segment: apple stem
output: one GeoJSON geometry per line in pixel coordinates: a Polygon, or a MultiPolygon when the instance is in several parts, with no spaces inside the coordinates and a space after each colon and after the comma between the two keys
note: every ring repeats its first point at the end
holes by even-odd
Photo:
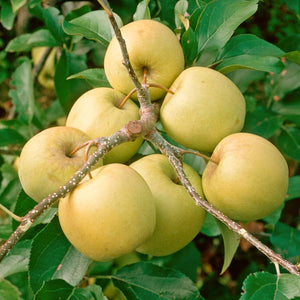
{"type": "Polygon", "coordinates": [[[218,162],[217,162],[210,157],[212,156],[208,156],[199,152],[190,150],[183,150],[182,153],[185,154],[193,154],[203,158],[206,160],[216,164],[217,166],[218,164],[218,162]]]}
{"type": "Polygon", "coordinates": [[[127,101],[137,90],[137,88],[135,88],[131,90],[123,100],[118,107],[120,109],[124,106],[127,101]]]}
{"type": "Polygon", "coordinates": [[[169,93],[173,94],[174,96],[175,92],[169,89],[162,85],[155,83],[149,83],[145,85],[148,87],[154,87],[162,89],[169,93]]]}
{"type": "Polygon", "coordinates": [[[143,79],[143,84],[146,84],[147,78],[147,70],[148,72],[147,68],[144,68],[143,79]]]}
{"type": "Polygon", "coordinates": [[[0,209],[1,209],[10,216],[16,221],[18,222],[22,222],[22,220],[23,218],[19,216],[18,216],[11,211],[1,204],[0,205],[0,209]]]}

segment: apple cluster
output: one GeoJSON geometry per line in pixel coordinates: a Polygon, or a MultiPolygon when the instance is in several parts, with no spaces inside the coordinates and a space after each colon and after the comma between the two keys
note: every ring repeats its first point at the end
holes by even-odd
{"type": "MultiPolygon", "coordinates": [[[[161,100],[160,121],[167,134],[176,142],[186,148],[212,154],[201,177],[191,166],[183,163],[183,169],[195,190],[215,207],[233,220],[250,221],[266,217],[280,207],[286,195],[288,183],[288,169],[286,161],[279,151],[271,142],[257,135],[242,132],[246,111],[244,96],[229,78],[217,71],[210,68],[197,66],[185,68],[183,51],[176,35],[166,26],[154,20],[143,20],[130,23],[120,29],[126,44],[131,64],[139,80],[148,86],[152,101],[161,100]]],[[[107,153],[91,172],[92,178],[87,177],[64,198],[59,201],[58,216],[63,231],[72,244],[82,253],[94,260],[101,261],[111,260],[134,251],[150,255],[161,256],[176,252],[192,241],[201,230],[206,214],[195,202],[178,180],[177,174],[167,158],[161,154],[153,154],[132,160],[144,140],[140,137],[134,141],[121,144],[107,153]]],[[[104,69],[111,86],[95,88],[83,94],[73,105],[67,117],[66,125],[48,128],[32,137],[23,148],[19,164],[19,177],[24,190],[28,195],[38,202],[67,182],[84,163],[87,157],[84,149],[73,152],[84,143],[99,136],[109,136],[129,122],[140,118],[139,109],[132,82],[123,63],[123,57],[117,40],[114,36],[107,49],[104,61],[104,69]],[[127,94],[132,94],[131,98],[122,103],[127,94]]]]}

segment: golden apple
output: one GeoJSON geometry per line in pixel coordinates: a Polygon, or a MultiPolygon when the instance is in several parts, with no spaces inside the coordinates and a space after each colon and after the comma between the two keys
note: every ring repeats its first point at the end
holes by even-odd
{"type": "MultiPolygon", "coordinates": [[[[155,230],[151,238],[137,248],[137,252],[158,256],[162,256],[171,254],[179,250],[192,241],[199,232],[205,219],[205,211],[199,207],[185,189],[178,181],[177,174],[173,167],[165,156],[161,154],[152,154],[144,157],[129,165],[138,172],[145,180],[148,184],[151,190],[155,200],[156,210],[156,225],[155,230]]],[[[201,184],[201,179],[199,175],[193,168],[184,163],[184,170],[192,184],[199,194],[203,196],[201,184]]]]}
{"type": "Polygon", "coordinates": [[[219,72],[209,68],[203,67],[192,67],[183,71],[174,82],[170,88],[175,94],[168,93],[163,102],[160,113],[161,121],[164,128],[168,135],[177,142],[187,147],[201,151],[205,151],[212,152],[215,147],[222,138],[232,133],[239,132],[243,128],[246,110],[244,97],[234,83],[224,75],[219,72]]]}
{"type": "Polygon", "coordinates": [[[243,221],[251,221],[263,218],[269,215],[281,206],[285,198],[288,186],[288,167],[284,158],[277,148],[269,141],[257,135],[246,133],[235,133],[224,138],[216,147],[211,157],[214,162],[210,161],[205,167],[202,178],[203,182],[203,189],[207,200],[216,208],[232,219],[243,221]]]}
{"type": "Polygon", "coordinates": [[[59,219],[63,232],[72,244],[81,252],[90,258],[97,261],[106,261],[111,260],[131,252],[137,247],[151,237],[155,226],[155,221],[156,217],[154,200],[150,189],[144,179],[134,170],[128,166],[122,164],[114,163],[99,168],[96,175],[90,180],[83,182],[78,186],[65,198],[60,200],[58,211],[59,219]]]}
{"type": "MultiPolygon", "coordinates": [[[[73,105],[69,113],[66,121],[66,125],[80,129],[92,138],[104,136],[109,136],[117,131],[130,121],[139,119],[139,107],[130,99],[120,108],[118,108],[125,96],[120,92],[111,88],[102,87],[100,88],[95,88],[83,94],[73,105]]],[[[124,143],[116,147],[104,156],[104,163],[106,164],[115,162],[119,163],[123,163],[129,160],[137,151],[143,141],[143,138],[139,138],[134,141],[124,143]]]]}
{"type": "MultiPolygon", "coordinates": [[[[129,23],[121,28],[121,33],[126,44],[131,64],[140,82],[143,81],[144,73],[145,69],[147,73],[147,83],[159,84],[168,88],[184,68],[184,54],[178,39],[174,33],[165,25],[157,21],[151,20],[140,20],[129,23]]],[[[113,37],[107,49],[104,60],[104,67],[107,78],[112,87],[119,90],[127,95],[134,87],[131,79],[128,74],[123,62],[123,58],[117,38],[113,37]]],[[[165,95],[165,91],[159,88],[149,88],[151,100],[157,100],[165,95]]],[[[136,93],[132,98],[136,100],[136,93]]]]}
{"type": "MultiPolygon", "coordinates": [[[[79,146],[90,140],[90,137],[78,129],[64,126],[56,126],[44,130],[33,136],[24,146],[21,153],[18,165],[18,173],[22,187],[27,194],[33,199],[38,202],[57,190],[61,186],[67,182],[83,165],[85,161],[85,150],[82,149],[70,156],[70,153],[79,146]]],[[[97,163],[99,167],[102,162],[97,163]]]]}

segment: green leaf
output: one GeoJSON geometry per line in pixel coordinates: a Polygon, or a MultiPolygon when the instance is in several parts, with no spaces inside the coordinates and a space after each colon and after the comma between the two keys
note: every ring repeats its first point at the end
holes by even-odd
{"type": "Polygon", "coordinates": [[[196,36],[194,32],[190,26],[189,29],[183,33],[183,34],[180,41],[181,41],[181,45],[183,49],[186,60],[187,66],[192,65],[197,55],[197,43],[196,36]]]}
{"type": "Polygon", "coordinates": [[[251,55],[246,54],[224,59],[218,65],[216,69],[220,72],[225,74],[239,69],[248,69],[267,72],[271,72],[277,74],[281,72],[284,68],[283,64],[279,58],[271,56],[265,56],[251,55]]]}
{"type": "Polygon", "coordinates": [[[300,296],[300,279],[297,275],[289,274],[281,274],[279,277],[276,275],[264,272],[258,272],[249,275],[245,280],[243,284],[243,290],[244,292],[240,298],[240,300],[267,300],[271,299],[278,300],[286,300],[293,299],[300,296]]]}
{"type": "Polygon", "coordinates": [[[44,283],[42,287],[35,295],[35,300],[43,300],[45,299],[50,300],[65,299],[69,299],[73,291],[73,287],[69,284],[63,280],[59,279],[55,279],[55,280],[48,281],[44,283]]]}
{"type": "MultiPolygon", "coordinates": [[[[25,193],[23,189],[22,189],[18,195],[17,200],[15,206],[14,212],[16,215],[23,216],[27,214],[29,210],[33,209],[36,204],[37,206],[37,202],[32,199],[25,193]]],[[[40,224],[46,224],[50,222],[53,219],[57,212],[57,208],[53,207],[49,207],[43,214],[38,217],[32,226],[32,228],[40,224]]],[[[12,223],[14,231],[15,230],[19,224],[18,222],[13,220],[12,223]]]]}
{"type": "Polygon", "coordinates": [[[11,145],[19,145],[17,144],[23,145],[26,141],[26,139],[17,131],[13,129],[9,128],[4,128],[0,129],[0,147],[11,145]]]}
{"type": "Polygon", "coordinates": [[[18,175],[16,171],[11,164],[7,163],[6,163],[1,166],[0,172],[1,170],[3,177],[1,184],[0,191],[0,202],[10,210],[13,206],[16,200],[18,195],[21,188],[20,181],[18,177],[18,175]]]}
{"type": "Polygon", "coordinates": [[[133,19],[134,21],[138,20],[147,19],[151,19],[150,9],[149,9],[148,5],[150,0],[142,0],[137,6],[136,11],[133,16],[133,19]]]}
{"type": "Polygon", "coordinates": [[[280,149],[281,151],[285,153],[292,158],[298,161],[300,161],[300,129],[298,128],[292,127],[288,127],[284,126],[277,140],[277,145],[280,149]]]}
{"type": "Polygon", "coordinates": [[[206,216],[204,223],[201,229],[201,233],[202,233],[210,237],[217,236],[221,234],[220,229],[217,223],[217,219],[213,216],[211,214],[207,213],[206,216]]]}
{"type": "Polygon", "coordinates": [[[174,9],[176,4],[178,0],[163,0],[165,1],[160,1],[160,15],[161,19],[166,21],[170,26],[172,28],[176,27],[175,26],[174,9]]]}
{"type": "Polygon", "coordinates": [[[271,224],[275,225],[280,219],[282,214],[282,212],[285,206],[283,203],[280,207],[271,214],[263,218],[263,219],[267,224],[271,224]]]}
{"type": "MultiPolygon", "coordinates": [[[[70,35],[81,35],[88,39],[96,40],[106,46],[108,45],[111,39],[114,34],[113,30],[106,13],[104,10],[95,11],[89,12],[77,18],[70,20],[66,17],[63,22],[63,28],[66,33],[70,35]]],[[[114,15],[120,28],[122,25],[122,21],[118,15],[114,14],[114,15]]]]}
{"type": "Polygon", "coordinates": [[[300,1],[298,0],[285,0],[285,1],[290,8],[298,15],[300,15],[300,1]]]}
{"type": "Polygon", "coordinates": [[[63,279],[69,284],[73,286],[77,285],[84,275],[90,263],[90,259],[85,256],[76,250],[65,237],[60,227],[58,218],[55,218],[34,238],[31,251],[29,268],[30,282],[33,291],[36,292],[41,288],[44,282],[54,279],[63,279]]]}
{"type": "Polygon", "coordinates": [[[104,295],[100,286],[96,285],[90,285],[85,288],[78,288],[74,289],[74,291],[71,297],[70,296],[70,300],[84,300],[88,299],[93,300],[107,300],[107,299],[104,295]]]}
{"type": "Polygon", "coordinates": [[[56,66],[56,70],[54,79],[56,92],[60,103],[65,113],[68,113],[73,104],[78,97],[85,92],[90,89],[90,85],[84,81],[80,79],[75,79],[66,80],[71,74],[75,74],[82,71],[87,69],[86,61],[85,60],[85,56],[76,55],[76,53],[70,52],[63,50],[61,54],[60,58],[56,66]]]}
{"type": "Polygon", "coordinates": [[[176,4],[174,9],[175,17],[175,22],[176,28],[180,28],[182,23],[179,17],[180,16],[185,16],[187,12],[188,6],[189,4],[187,0],[179,0],[176,4]]]}
{"type": "Polygon", "coordinates": [[[53,36],[57,41],[61,43],[65,43],[66,41],[66,35],[64,31],[63,30],[62,25],[63,17],[61,13],[57,8],[53,7],[50,7],[44,10],[44,20],[48,30],[50,31],[53,36]]]}
{"type": "Polygon", "coordinates": [[[0,277],[5,277],[21,272],[25,272],[28,270],[29,256],[30,254],[31,240],[26,240],[22,241],[19,241],[12,249],[9,253],[2,261],[0,265],[1,266],[0,271],[0,277]]]}
{"type": "MultiPolygon", "coordinates": [[[[3,240],[7,240],[13,232],[11,225],[12,224],[1,224],[0,229],[0,240],[3,239],[3,240]]],[[[1,182],[1,177],[0,180],[1,182]]]]}
{"type": "Polygon", "coordinates": [[[299,119],[300,113],[300,103],[299,99],[300,95],[300,90],[298,87],[298,89],[289,94],[284,97],[286,98],[279,100],[281,101],[274,101],[272,104],[271,109],[278,114],[280,114],[286,116],[294,116],[298,118],[296,119],[299,119]]]}
{"type": "Polygon", "coordinates": [[[242,93],[245,93],[252,82],[257,81],[265,77],[265,73],[261,71],[257,71],[249,69],[239,69],[237,70],[232,72],[226,75],[235,83],[242,93]]]}
{"type": "Polygon", "coordinates": [[[208,3],[201,13],[200,17],[199,17],[195,31],[198,42],[198,53],[202,52],[205,49],[212,49],[210,48],[218,49],[223,48],[226,43],[240,24],[254,14],[257,9],[257,0],[248,0],[250,1],[242,0],[216,0],[208,3]]]}
{"type": "Polygon", "coordinates": [[[0,20],[2,24],[5,29],[10,30],[13,28],[14,22],[16,15],[16,13],[12,11],[12,7],[9,1],[1,1],[0,20]]]}
{"type": "Polygon", "coordinates": [[[161,257],[156,257],[152,258],[150,262],[160,266],[175,269],[179,271],[189,277],[192,281],[196,282],[198,274],[198,269],[201,264],[201,255],[199,251],[193,242],[191,242],[186,246],[182,249],[173,254],[161,257]]]}
{"type": "Polygon", "coordinates": [[[276,46],[254,35],[250,34],[241,34],[232,38],[228,41],[220,54],[219,59],[223,59],[243,55],[267,56],[273,56],[277,57],[282,56],[285,52],[276,46]]]}
{"type": "Polygon", "coordinates": [[[262,136],[268,139],[269,138],[273,136],[278,129],[280,129],[283,123],[284,119],[282,116],[278,115],[267,109],[263,106],[257,106],[255,110],[253,112],[249,112],[246,116],[245,123],[243,131],[248,132],[249,132],[262,136]]]}
{"type": "Polygon", "coordinates": [[[19,291],[16,286],[15,286],[8,281],[4,279],[0,279],[0,299],[19,300],[21,299],[20,296],[21,293],[19,291]]]}
{"type": "Polygon", "coordinates": [[[292,62],[288,61],[285,63],[285,67],[284,71],[279,74],[274,74],[269,78],[270,82],[269,86],[265,84],[266,93],[269,97],[271,99],[275,99],[278,101],[282,99],[289,93],[295,90],[300,87],[300,80],[298,80],[298,79],[300,72],[300,66],[292,62]]]}
{"type": "Polygon", "coordinates": [[[88,69],[72,75],[67,78],[68,80],[71,79],[85,79],[93,88],[100,87],[111,87],[107,79],[105,74],[104,69],[96,68],[92,68],[88,69]]]}
{"type": "Polygon", "coordinates": [[[227,269],[230,265],[235,254],[238,248],[240,241],[240,236],[218,220],[216,220],[221,233],[223,238],[224,246],[224,259],[223,266],[221,272],[222,275],[227,269]]]}
{"type": "Polygon", "coordinates": [[[279,248],[286,258],[287,257],[294,257],[299,255],[300,243],[300,230],[289,226],[283,223],[279,222],[278,222],[275,227],[271,237],[270,240],[271,242],[274,246],[279,248]]]}
{"type": "Polygon", "coordinates": [[[26,33],[18,36],[11,40],[10,40],[5,49],[5,51],[10,52],[18,52],[29,51],[34,47],[43,47],[41,46],[54,47],[59,45],[52,35],[49,30],[45,29],[41,29],[39,30],[38,30],[33,33],[26,33]]]}
{"type": "Polygon", "coordinates": [[[25,60],[15,71],[12,76],[12,80],[11,84],[15,86],[15,89],[9,91],[9,95],[13,100],[16,110],[19,114],[19,118],[30,125],[34,115],[34,101],[35,103],[34,95],[34,91],[32,75],[31,70],[31,64],[29,60],[25,60]]]}
{"type": "Polygon", "coordinates": [[[112,276],[112,280],[115,286],[119,288],[129,300],[135,300],[139,299],[143,300],[174,299],[184,299],[189,300],[203,299],[194,283],[187,277],[183,274],[176,270],[158,266],[147,262],[140,262],[134,264],[128,265],[120,269],[112,276]]]}
{"type": "Polygon", "coordinates": [[[13,12],[15,12],[20,9],[20,8],[26,4],[27,0],[10,0],[13,10],[13,12]]]}
{"type": "Polygon", "coordinates": [[[300,198],[300,175],[296,176],[294,176],[290,178],[289,179],[289,183],[288,187],[287,196],[286,200],[292,200],[290,199],[300,198]]]}
{"type": "Polygon", "coordinates": [[[283,55],[283,57],[284,57],[293,62],[299,65],[300,65],[300,51],[292,51],[290,52],[289,52],[283,55]]]}

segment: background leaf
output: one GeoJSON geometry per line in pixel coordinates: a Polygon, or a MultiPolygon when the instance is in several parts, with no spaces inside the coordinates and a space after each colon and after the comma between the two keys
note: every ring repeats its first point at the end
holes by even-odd
{"type": "Polygon", "coordinates": [[[151,15],[150,10],[148,6],[148,4],[150,0],[144,0],[137,4],[137,6],[136,11],[133,16],[133,20],[136,21],[136,20],[151,19],[151,15]]]}
{"type": "Polygon", "coordinates": [[[198,54],[205,49],[218,48],[223,48],[223,47],[232,35],[237,27],[257,10],[257,0],[244,1],[236,0],[216,0],[208,3],[202,12],[198,20],[195,32],[198,40],[198,54]],[[212,27],[211,24],[215,24],[212,27]]]}
{"type": "Polygon", "coordinates": [[[25,60],[15,71],[12,77],[12,83],[15,87],[15,89],[11,90],[9,94],[12,98],[17,111],[20,115],[20,119],[24,120],[26,123],[31,124],[34,115],[34,111],[35,101],[34,94],[33,81],[31,73],[31,64],[29,60],[25,60]]]}
{"type": "Polygon", "coordinates": [[[32,49],[34,47],[41,47],[45,46],[52,47],[58,46],[58,43],[52,35],[49,30],[45,29],[40,29],[32,33],[26,33],[18,36],[11,40],[10,41],[7,45],[5,49],[5,51],[10,52],[19,52],[28,51],[32,49]]]}
{"type": "MultiPolygon", "coordinates": [[[[106,46],[107,46],[111,39],[113,35],[113,31],[107,16],[106,12],[102,10],[95,11],[89,12],[79,17],[70,20],[66,17],[63,23],[63,28],[66,33],[72,35],[81,35],[88,39],[96,40],[106,46]]],[[[122,26],[122,21],[118,15],[114,14],[117,22],[120,27],[122,26]]]]}
{"type": "Polygon", "coordinates": [[[73,287],[62,279],[56,279],[54,280],[48,281],[44,283],[42,287],[35,295],[35,300],[45,300],[43,299],[52,300],[56,300],[58,294],[61,299],[69,299],[73,291],[73,287]]]}
{"type": "Polygon", "coordinates": [[[84,275],[90,263],[90,259],[79,252],[71,245],[62,232],[57,218],[54,218],[33,240],[32,249],[31,251],[29,268],[30,282],[33,291],[36,292],[40,289],[44,282],[54,279],[62,279],[72,286],[78,284],[84,275]]]}
{"type": "Polygon", "coordinates": [[[223,238],[224,246],[224,259],[223,266],[221,272],[221,274],[225,272],[228,267],[229,267],[234,256],[238,248],[240,241],[240,236],[227,227],[226,225],[217,220],[217,223],[223,238]]]}
{"type": "Polygon", "coordinates": [[[281,274],[278,278],[276,275],[264,272],[258,272],[248,276],[244,282],[243,287],[244,292],[240,299],[241,300],[267,300],[271,299],[282,300],[294,299],[296,297],[300,297],[300,279],[297,275],[287,274],[281,274]]]}
{"type": "Polygon", "coordinates": [[[61,54],[60,58],[56,66],[56,70],[54,79],[55,83],[55,89],[60,103],[65,113],[68,113],[71,107],[77,98],[85,92],[90,89],[90,85],[84,81],[80,79],[67,79],[70,75],[75,74],[82,71],[87,69],[86,61],[84,56],[69,52],[63,50],[61,54]]]}
{"type": "Polygon", "coordinates": [[[299,128],[289,127],[283,127],[283,129],[281,133],[277,139],[277,145],[281,150],[281,151],[285,153],[292,158],[298,161],[300,161],[300,130],[299,128]]]}
{"type": "Polygon", "coordinates": [[[268,139],[268,138],[272,137],[275,133],[282,125],[284,121],[284,118],[280,115],[274,113],[263,106],[258,106],[253,112],[249,112],[246,116],[245,123],[243,130],[244,131],[253,133],[264,137],[268,139]]]}
{"type": "Polygon", "coordinates": [[[246,55],[241,55],[226,59],[225,59],[219,64],[216,69],[220,72],[225,74],[234,71],[238,69],[248,69],[267,72],[271,72],[277,74],[283,70],[284,66],[280,59],[276,57],[268,56],[246,55]]]}
{"type": "Polygon", "coordinates": [[[300,175],[296,176],[294,176],[290,178],[289,179],[289,183],[288,187],[287,196],[286,200],[292,200],[290,199],[300,198],[300,175]]]}
{"type": "Polygon", "coordinates": [[[0,130],[0,147],[11,145],[16,145],[20,144],[21,145],[25,143],[26,141],[26,139],[17,131],[13,129],[9,128],[3,128],[1,129],[0,130]]]}
{"type": "Polygon", "coordinates": [[[0,265],[0,277],[3,278],[19,272],[25,272],[28,270],[29,256],[30,254],[31,240],[25,240],[19,242],[3,260],[0,265]]]}
{"type": "Polygon", "coordinates": [[[90,69],[92,68],[88,69],[72,75],[67,78],[68,80],[71,79],[85,79],[93,88],[100,87],[111,87],[107,79],[105,74],[104,69],[96,68],[90,69]]]}
{"type": "Polygon", "coordinates": [[[187,276],[193,281],[196,281],[198,274],[198,268],[197,266],[201,265],[201,254],[192,241],[186,246],[182,249],[173,254],[167,256],[159,257],[155,257],[151,259],[151,263],[157,264],[157,265],[161,266],[175,269],[181,272],[187,276]]]}
{"type": "Polygon", "coordinates": [[[114,285],[122,291],[129,300],[139,299],[144,300],[167,299],[189,299],[194,300],[199,299],[203,299],[200,295],[198,290],[190,279],[180,272],[173,269],[165,268],[145,262],[140,262],[134,264],[128,265],[118,270],[112,277],[114,285]]]}
{"type": "Polygon", "coordinates": [[[278,248],[279,248],[282,253],[283,253],[284,257],[294,257],[300,255],[300,230],[280,222],[278,222],[275,227],[271,237],[270,240],[273,245],[278,248]]]}
{"type": "Polygon", "coordinates": [[[285,52],[276,46],[252,34],[239,34],[239,35],[232,37],[226,44],[219,56],[219,59],[223,59],[241,55],[267,56],[273,56],[278,57],[282,56],[285,52]]]}
{"type": "Polygon", "coordinates": [[[20,299],[20,293],[18,289],[8,281],[4,279],[0,279],[0,299],[18,300],[20,299]]]}

